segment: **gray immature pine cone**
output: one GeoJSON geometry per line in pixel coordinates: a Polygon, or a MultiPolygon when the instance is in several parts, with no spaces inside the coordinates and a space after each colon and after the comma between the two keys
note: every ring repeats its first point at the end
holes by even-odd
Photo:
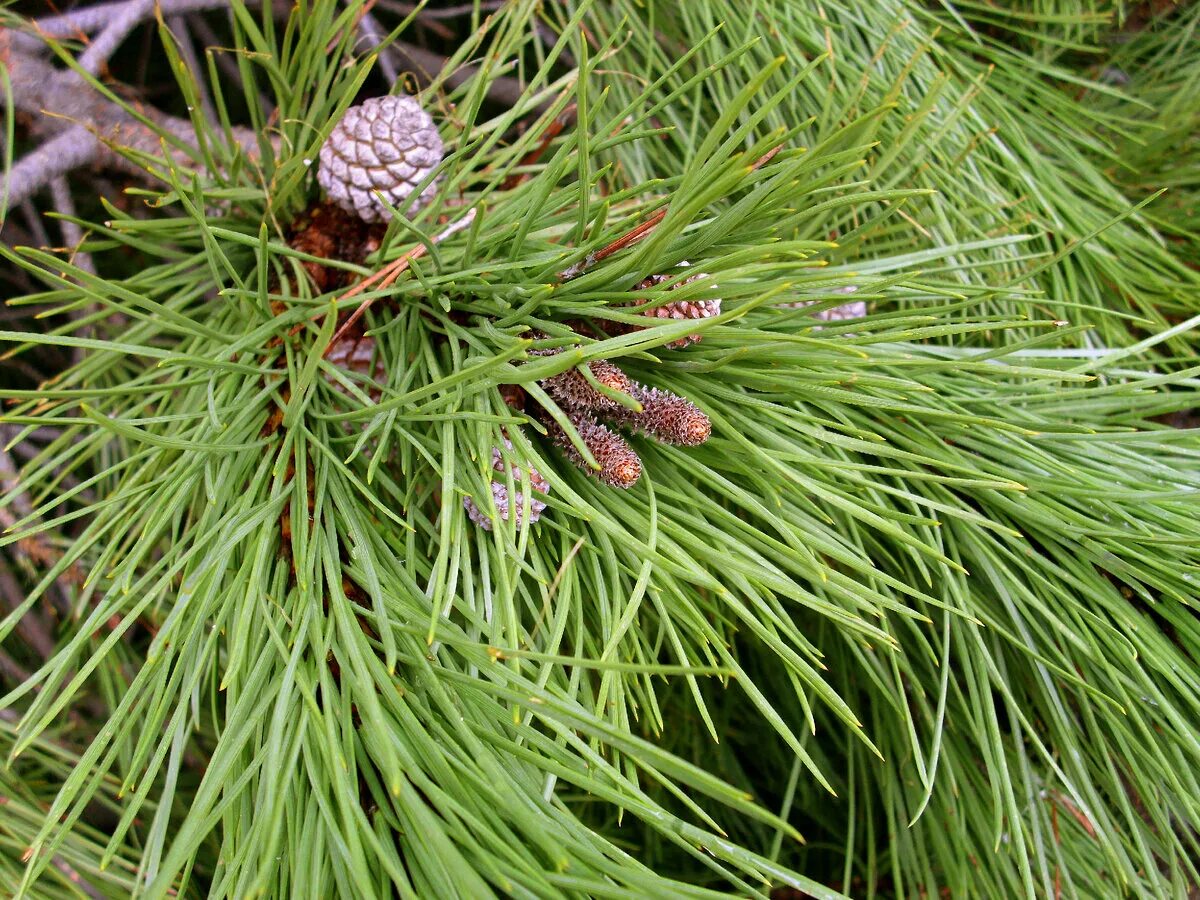
{"type": "MultiPolygon", "coordinates": [[[[440,136],[431,118],[412,96],[387,96],[370,99],[348,109],[320,150],[317,178],[333,203],[369,222],[388,221],[392,215],[375,191],[394,207],[401,209],[422,179],[442,161],[444,150],[440,136]]],[[[431,183],[423,191],[407,215],[428,204],[436,192],[436,183],[431,183]]]]}
{"type": "MultiPolygon", "coordinates": [[[[522,526],[525,506],[525,497],[521,490],[523,470],[528,472],[530,483],[534,491],[544,495],[549,493],[550,487],[545,478],[535,469],[505,462],[499,447],[493,447],[492,453],[494,474],[490,486],[493,502],[501,520],[508,522],[514,516],[518,528],[522,526]],[[511,472],[516,490],[510,497],[507,483],[507,475],[511,472]]],[[[474,498],[467,496],[463,501],[469,519],[489,532],[493,526],[490,510],[483,504],[476,503],[474,498]]],[[[529,499],[529,523],[537,523],[547,504],[531,495],[529,499]]],[[[506,438],[505,443],[509,452],[513,449],[510,441],[506,438]]]]}
{"type": "MultiPolygon", "coordinates": [[[[866,301],[859,300],[815,312],[813,317],[826,322],[837,322],[865,317],[868,312],[866,301]]],[[[810,300],[808,301],[799,301],[781,304],[782,308],[804,308],[815,304],[821,301],[810,300]]],[[[832,293],[841,294],[852,294],[857,292],[857,286],[847,285],[833,290],[832,293]]]]}

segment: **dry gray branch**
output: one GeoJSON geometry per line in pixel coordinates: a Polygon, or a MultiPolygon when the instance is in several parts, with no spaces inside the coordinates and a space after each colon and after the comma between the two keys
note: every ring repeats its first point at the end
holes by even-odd
{"type": "MultiPolygon", "coordinates": [[[[119,104],[87,88],[74,73],[59,73],[43,61],[3,46],[4,38],[0,35],[0,56],[8,65],[13,84],[13,96],[18,108],[35,116],[33,127],[35,132],[52,134],[59,139],[50,150],[35,151],[15,165],[9,185],[9,205],[19,203],[54,178],[89,162],[146,177],[145,169],[124,157],[117,147],[157,157],[161,151],[161,140],[157,131],[142,122],[119,104]]],[[[140,107],[139,112],[166,132],[187,144],[194,145],[194,131],[189,121],[169,116],[147,107],[140,107]]],[[[235,137],[248,154],[258,154],[257,137],[248,129],[235,129],[235,137]]],[[[176,164],[190,168],[192,161],[184,150],[174,150],[176,164]]]]}
{"type": "MultiPolygon", "coordinates": [[[[222,44],[221,39],[201,15],[188,16],[188,24],[207,51],[212,52],[215,63],[232,83],[241,83],[242,76],[237,64],[229,52],[221,52],[222,44]]],[[[259,91],[259,101],[264,117],[269,117],[275,107],[273,102],[264,91],[259,91]]]]}
{"type": "MultiPolygon", "coordinates": [[[[395,53],[402,68],[411,71],[422,85],[429,84],[447,63],[447,57],[412,44],[396,41],[388,49],[395,53]]],[[[488,89],[488,95],[493,101],[510,106],[517,105],[524,93],[524,87],[518,79],[510,76],[499,76],[491,80],[488,89]]],[[[470,64],[457,69],[445,79],[444,86],[446,90],[452,90],[473,77],[480,68],[478,64],[470,64]]]]}
{"type": "MultiPolygon", "coordinates": [[[[43,36],[58,39],[73,38],[105,30],[114,22],[132,20],[134,25],[154,14],[156,4],[151,0],[116,0],[116,2],[102,3],[35,20],[31,26],[43,36]]],[[[158,5],[165,17],[229,7],[229,0],[158,0],[158,5]]],[[[34,45],[41,43],[40,37],[29,35],[34,45]]]]}
{"type": "Polygon", "coordinates": [[[50,180],[49,186],[55,208],[63,217],[60,222],[65,247],[69,250],[72,262],[80,269],[95,274],[96,270],[90,254],[79,249],[84,239],[83,231],[75,221],[76,211],[70,189],[65,177],[60,176],[50,180]]]}
{"type": "MultiPolygon", "coordinates": [[[[432,20],[453,18],[471,15],[476,8],[475,3],[464,3],[453,6],[428,8],[420,9],[419,18],[432,20]]],[[[409,15],[418,9],[418,4],[408,3],[397,0],[380,0],[379,5],[401,15],[409,15]]],[[[479,8],[482,13],[487,13],[501,8],[507,0],[485,0],[479,4],[479,8]]]]}
{"type": "MultiPolygon", "coordinates": [[[[365,12],[358,23],[362,38],[372,50],[379,47],[383,43],[386,33],[380,24],[370,12],[365,12]]],[[[390,53],[380,52],[378,59],[378,64],[384,76],[389,84],[393,84],[397,80],[399,73],[390,53]]]]}
{"type": "Polygon", "coordinates": [[[90,42],[78,59],[78,63],[83,70],[94,75],[99,73],[104,65],[124,40],[154,9],[156,0],[129,0],[103,28],[95,39],[90,42]]]}
{"type": "Polygon", "coordinates": [[[83,126],[74,126],[63,131],[48,140],[35,150],[29,152],[12,166],[9,172],[6,186],[8,209],[21,204],[53,179],[90,162],[96,156],[91,137],[83,126]]]}

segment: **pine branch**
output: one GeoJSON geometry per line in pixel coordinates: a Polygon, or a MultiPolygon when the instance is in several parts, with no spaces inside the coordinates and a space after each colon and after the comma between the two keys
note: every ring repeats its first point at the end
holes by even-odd
{"type": "Polygon", "coordinates": [[[68,172],[88,164],[97,158],[97,149],[93,137],[84,126],[74,126],[60,132],[23,157],[9,170],[3,190],[6,194],[10,208],[24,202],[44,187],[68,172]]]}
{"type": "MultiPolygon", "coordinates": [[[[142,208],[85,224],[101,276],[41,249],[8,247],[5,258],[36,286],[3,338],[23,379],[3,413],[22,465],[0,502],[23,530],[0,535],[18,601],[42,615],[53,567],[89,572],[44,661],[26,645],[18,616],[0,617],[1,665],[26,678],[0,695],[0,893],[80,894],[60,859],[105,896],[709,896],[722,895],[1184,896],[1197,879],[1200,812],[1200,552],[1195,539],[1198,437],[1163,420],[1196,404],[1197,371],[1190,87],[1200,64],[1191,9],[1114,50],[1099,3],[1037,15],[974,5],[765,4],[755,17],[733,0],[686,7],[648,0],[463,7],[400,35],[431,54],[455,43],[466,81],[420,98],[448,152],[436,170],[424,159],[430,212],[377,230],[318,200],[318,140],[369,80],[354,34],[387,34],[406,4],[370,1],[298,10],[277,28],[234,21],[225,72],[254,119],[282,136],[269,184],[247,178],[202,199],[175,182],[142,208]],[[515,107],[479,102],[506,61],[523,92],[515,107]],[[1185,199],[1168,231],[1164,206],[1132,207],[1156,190],[1167,183],[1185,199]],[[1131,76],[1123,92],[1090,79],[1109,61],[1131,76]],[[463,209],[479,215],[474,227],[433,246],[463,209]],[[22,558],[27,537],[64,555],[22,558]],[[44,357],[68,361],[46,381],[44,357]],[[747,162],[785,143],[768,166],[747,162]]],[[[377,152],[341,174],[384,191],[377,152]]]]}

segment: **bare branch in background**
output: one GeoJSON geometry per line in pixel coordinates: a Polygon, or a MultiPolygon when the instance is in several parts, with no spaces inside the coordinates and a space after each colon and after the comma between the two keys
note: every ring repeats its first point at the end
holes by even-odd
{"type": "MultiPolygon", "coordinates": [[[[222,46],[221,39],[204,18],[199,15],[192,15],[187,18],[190,28],[202,44],[208,50],[219,50],[222,46]]],[[[214,52],[213,57],[217,66],[232,83],[241,83],[242,75],[236,63],[229,53],[221,52],[214,52]]],[[[274,102],[264,92],[259,91],[259,101],[265,117],[269,117],[274,108],[274,102]]]]}
{"type": "MultiPolygon", "coordinates": [[[[459,5],[436,8],[425,8],[420,10],[418,18],[431,20],[457,18],[471,15],[476,7],[474,3],[463,3],[459,5]]],[[[417,10],[419,5],[398,0],[379,0],[379,6],[395,13],[407,16],[417,10]]],[[[481,12],[490,12],[500,9],[507,0],[486,0],[478,4],[481,12]]]]}
{"type": "MultiPolygon", "coordinates": [[[[91,39],[76,61],[85,72],[97,75],[134,29],[157,13],[170,17],[172,28],[180,37],[180,52],[202,86],[206,80],[189,31],[192,27],[203,42],[215,47],[220,40],[197,13],[228,7],[228,0],[119,0],[35,20],[28,31],[0,28],[0,60],[8,69],[15,108],[32,115],[32,132],[48,141],[12,165],[7,184],[9,208],[17,206],[60,176],[84,165],[113,168],[145,179],[145,170],[122,155],[117,148],[158,157],[162,144],[159,133],[119,104],[90,87],[78,71],[58,69],[47,60],[47,39],[91,39]]],[[[410,69],[421,83],[428,84],[447,62],[444,56],[409,43],[395,43],[379,51],[379,66],[387,80],[394,83],[402,69],[410,69]]],[[[192,123],[140,104],[136,108],[142,116],[186,145],[196,145],[192,123]]],[[[511,105],[520,101],[524,87],[517,78],[502,76],[491,81],[488,93],[495,102],[511,105]]],[[[355,23],[372,50],[378,48],[388,32],[368,8],[355,23]]],[[[422,9],[418,16],[433,21],[471,14],[474,3],[434,10],[422,9]]],[[[257,137],[250,129],[236,128],[234,137],[250,156],[258,153],[257,137]]],[[[478,64],[461,68],[446,79],[446,89],[456,88],[477,72],[478,64]]],[[[205,89],[202,100],[206,117],[216,118],[211,98],[205,89]]],[[[175,150],[175,162],[185,168],[194,164],[185,151],[175,150]]],[[[417,7],[395,2],[385,7],[407,15],[417,7]]],[[[241,78],[235,66],[218,54],[218,62],[225,65],[231,77],[241,78]]],[[[493,2],[480,4],[480,9],[490,12],[503,4],[493,2]]],[[[276,2],[273,8],[286,13],[287,4],[276,2]]]]}
{"type": "Polygon", "coordinates": [[[61,856],[54,856],[51,863],[79,890],[92,900],[104,900],[106,895],[85,878],[61,856]]]}
{"type": "Polygon", "coordinates": [[[96,155],[93,138],[83,126],[74,126],[53,137],[12,165],[8,175],[7,192],[9,208],[21,204],[48,183],[74,169],[89,163],[96,155]]]}
{"type": "Polygon", "coordinates": [[[65,217],[60,222],[65,246],[70,252],[70,257],[74,264],[85,271],[95,274],[96,270],[90,254],[79,249],[84,239],[83,231],[73,219],[77,215],[70,189],[65,177],[60,176],[51,180],[49,185],[54,205],[57,211],[65,217]]]}
{"type": "MultiPolygon", "coordinates": [[[[386,33],[372,14],[368,12],[362,15],[359,22],[359,27],[362,37],[372,49],[379,47],[383,43],[386,33]]],[[[390,53],[386,52],[379,52],[378,63],[381,71],[390,85],[397,80],[399,73],[390,53]]]]}
{"type": "MultiPolygon", "coordinates": [[[[395,83],[402,69],[412,73],[420,85],[428,85],[448,62],[448,57],[407,42],[395,41],[385,47],[380,46],[388,33],[371,12],[366,12],[359,18],[358,27],[363,41],[367,43],[369,52],[378,49],[378,66],[389,84],[395,83]]],[[[510,76],[499,76],[490,82],[487,95],[495,102],[511,106],[517,104],[524,94],[524,86],[519,80],[510,76]]],[[[452,90],[471,78],[480,68],[474,64],[461,67],[446,78],[444,84],[445,90],[452,90]]],[[[467,5],[446,10],[423,10],[418,17],[435,19],[456,17],[470,12],[473,6],[467,5]]],[[[413,12],[409,4],[392,4],[392,8],[405,15],[413,12]]],[[[497,8],[502,4],[485,4],[480,5],[482,9],[497,8]]]]}
{"type": "MultiPolygon", "coordinates": [[[[31,235],[35,238],[30,243],[36,246],[45,247],[52,243],[47,232],[41,215],[32,202],[26,200],[20,204],[20,208],[31,235]]],[[[18,316],[24,316],[29,314],[17,309],[18,316]]]]}
{"type": "MultiPolygon", "coordinates": [[[[56,644],[53,629],[44,615],[44,609],[34,605],[23,613],[16,624],[16,630],[41,660],[48,660],[53,656],[56,644]]],[[[6,564],[0,561],[0,608],[7,614],[19,608],[25,600],[26,595],[23,587],[8,569],[6,564]]]]}
{"type": "MultiPolygon", "coordinates": [[[[13,506],[20,517],[24,517],[32,513],[32,507],[25,493],[19,490],[19,473],[7,450],[0,446],[0,496],[11,496],[13,506]]],[[[0,524],[6,530],[12,527],[16,519],[6,506],[0,506],[0,524]]]]}
{"type": "MultiPolygon", "coordinates": [[[[110,25],[116,22],[132,21],[131,28],[154,14],[156,3],[143,0],[117,0],[117,2],[102,3],[35,20],[32,24],[34,29],[43,36],[58,39],[78,38],[108,29],[110,25]]],[[[174,16],[203,11],[228,8],[230,0],[157,0],[164,16],[174,16]]],[[[41,39],[35,35],[30,34],[21,36],[35,47],[41,45],[41,39]]]]}
{"type": "Polygon", "coordinates": [[[9,655],[0,649],[0,675],[8,679],[15,684],[20,684],[28,680],[31,676],[31,672],[21,665],[9,655]]]}
{"type": "MultiPolygon", "coordinates": [[[[429,84],[447,63],[447,57],[412,44],[396,41],[388,49],[395,53],[402,67],[412,72],[421,84],[429,84]]],[[[491,80],[488,89],[488,97],[496,102],[510,106],[516,105],[524,94],[524,87],[519,80],[510,76],[499,76],[491,80]]],[[[451,90],[473,77],[480,68],[476,63],[459,68],[444,80],[445,90],[451,90]]]]}
{"type": "MultiPolygon", "coordinates": [[[[0,526],[6,531],[33,513],[33,508],[26,491],[20,483],[20,473],[9,452],[0,444],[0,498],[11,498],[11,506],[16,515],[6,506],[0,506],[0,526]]],[[[9,553],[25,555],[36,564],[58,559],[59,551],[45,541],[44,534],[16,541],[9,553]]],[[[23,590],[13,575],[4,568],[5,560],[0,556],[0,591],[5,595],[6,605],[14,609],[26,598],[23,590]]],[[[30,627],[36,632],[30,640],[32,646],[40,652],[44,645],[53,648],[52,630],[47,622],[31,619],[30,627]],[[43,640],[50,640],[48,645],[42,644],[43,640]]],[[[70,593],[60,578],[48,595],[62,616],[69,615],[71,608],[70,593]]],[[[31,609],[25,618],[34,617],[35,610],[31,609]]]]}
{"type": "Polygon", "coordinates": [[[177,40],[182,58],[193,76],[200,92],[200,101],[205,118],[212,123],[218,123],[218,116],[211,95],[206,71],[197,53],[189,25],[190,20],[183,16],[176,16],[167,21],[167,25],[177,40]]]}
{"type": "MultiPolygon", "coordinates": [[[[58,69],[45,58],[44,38],[86,37],[90,32],[100,32],[78,58],[79,67],[95,75],[135,28],[160,8],[164,13],[177,15],[227,6],[227,0],[157,0],[125,0],[79,10],[37,21],[30,32],[0,28],[0,61],[7,67],[15,108],[32,116],[32,131],[50,141],[13,165],[8,184],[8,202],[11,209],[68,171],[90,163],[145,177],[145,170],[125,158],[116,148],[126,148],[152,156],[160,155],[162,142],[159,133],[121,105],[90,87],[78,71],[58,69]]],[[[138,112],[159,128],[186,144],[195,145],[194,130],[188,120],[169,116],[153,108],[139,105],[138,112]]],[[[235,138],[248,154],[258,153],[257,137],[250,129],[235,129],[235,138]]],[[[174,153],[176,163],[188,167],[192,161],[181,151],[174,153]]]]}
{"type": "Polygon", "coordinates": [[[93,75],[98,74],[116,49],[125,39],[154,9],[155,0],[130,0],[105,26],[79,57],[77,61],[83,70],[93,75]]]}

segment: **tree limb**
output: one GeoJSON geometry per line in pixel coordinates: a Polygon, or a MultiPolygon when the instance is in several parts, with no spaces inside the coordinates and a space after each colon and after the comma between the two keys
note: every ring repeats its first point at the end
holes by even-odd
{"type": "MultiPolygon", "coordinates": [[[[138,112],[157,127],[151,127],[120,104],[92,89],[76,71],[60,71],[16,40],[21,33],[0,27],[0,62],[7,66],[15,107],[33,116],[32,128],[35,133],[52,136],[53,150],[43,148],[15,165],[9,187],[9,207],[20,202],[54,178],[89,162],[146,177],[145,170],[121,155],[117,147],[156,157],[161,153],[162,137],[158,129],[191,146],[195,146],[194,128],[189,120],[169,116],[151,107],[137,106],[138,112]]],[[[249,156],[258,154],[257,136],[250,129],[236,128],[233,135],[249,156]]],[[[171,150],[175,163],[191,168],[193,160],[182,150],[171,150]]]]}
{"type": "MultiPolygon", "coordinates": [[[[129,16],[129,10],[134,8],[143,9],[141,19],[148,18],[154,11],[154,2],[146,3],[142,0],[116,0],[116,2],[102,3],[35,20],[31,24],[41,36],[58,39],[65,39],[87,35],[106,29],[110,24],[129,16]]],[[[230,0],[158,0],[158,5],[165,17],[216,9],[228,8],[230,0]]],[[[24,35],[22,39],[28,39],[34,47],[42,42],[37,35],[24,35]]]]}
{"type": "Polygon", "coordinates": [[[154,9],[156,0],[130,0],[118,14],[105,25],[97,37],[90,43],[79,57],[78,62],[81,68],[91,74],[96,75],[118,47],[125,39],[154,9]]]}
{"type": "Polygon", "coordinates": [[[62,132],[27,154],[12,166],[7,176],[6,192],[8,209],[19,205],[48,183],[72,170],[89,162],[96,156],[95,139],[83,126],[75,126],[62,132]]]}

